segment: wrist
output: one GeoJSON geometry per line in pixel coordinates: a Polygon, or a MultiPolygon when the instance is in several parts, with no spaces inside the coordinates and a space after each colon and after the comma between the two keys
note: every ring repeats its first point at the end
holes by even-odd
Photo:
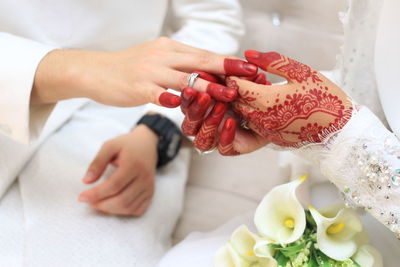
{"type": "Polygon", "coordinates": [[[96,88],[92,71],[98,65],[97,60],[100,55],[102,55],[102,52],[75,50],[53,50],[44,57],[37,68],[34,81],[31,100],[32,104],[37,104],[54,103],[61,100],[84,97],[91,98],[95,95],[93,88],[96,88]]]}
{"type": "Polygon", "coordinates": [[[159,136],[151,129],[146,125],[142,124],[140,124],[135,127],[135,128],[132,129],[131,134],[138,135],[140,135],[142,139],[140,140],[145,140],[148,144],[155,147],[156,148],[159,141],[159,136]]]}

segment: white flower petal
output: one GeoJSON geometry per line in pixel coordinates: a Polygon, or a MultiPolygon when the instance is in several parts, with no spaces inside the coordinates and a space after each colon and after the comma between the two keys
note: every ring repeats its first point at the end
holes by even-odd
{"type": "Polygon", "coordinates": [[[272,258],[274,254],[274,250],[267,245],[272,244],[271,240],[265,239],[258,239],[253,249],[256,256],[259,257],[268,258],[272,258]]]}
{"type": "Polygon", "coordinates": [[[356,254],[352,257],[357,263],[363,267],[383,267],[383,260],[381,254],[373,247],[369,245],[365,245],[361,247],[360,247],[356,254]]]}
{"type": "Polygon", "coordinates": [[[214,257],[213,266],[216,267],[230,267],[234,266],[234,264],[230,253],[226,245],[218,250],[214,257]]]}
{"type": "Polygon", "coordinates": [[[341,261],[351,257],[357,251],[357,244],[356,237],[362,230],[362,225],[360,220],[354,210],[347,208],[339,210],[336,215],[334,214],[339,208],[336,206],[322,210],[323,215],[313,208],[309,209],[317,225],[317,241],[319,249],[329,257],[336,260],[341,261]]]}
{"type": "Polygon", "coordinates": [[[236,252],[244,258],[250,260],[254,260],[256,257],[254,252],[253,249],[256,243],[257,236],[250,232],[246,226],[242,225],[236,229],[232,235],[230,240],[230,244],[236,252]]]}
{"type": "Polygon", "coordinates": [[[296,197],[296,190],[300,184],[304,181],[305,177],[301,178],[286,184],[281,185],[274,188],[267,194],[259,205],[256,211],[254,221],[258,231],[262,236],[281,244],[286,244],[291,243],[299,239],[303,235],[306,225],[306,221],[304,209],[296,197]]]}

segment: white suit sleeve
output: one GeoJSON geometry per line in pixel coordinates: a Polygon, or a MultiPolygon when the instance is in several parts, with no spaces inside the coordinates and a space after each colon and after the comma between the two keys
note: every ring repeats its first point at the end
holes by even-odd
{"type": "Polygon", "coordinates": [[[46,54],[55,48],[6,33],[0,31],[0,42],[1,46],[0,53],[0,133],[9,137],[17,141],[27,143],[37,138],[44,124],[54,105],[50,105],[30,106],[30,99],[35,73],[39,63],[46,54]]]}
{"type": "Polygon", "coordinates": [[[400,142],[394,134],[384,127],[380,120],[366,107],[358,107],[350,120],[343,129],[326,139],[323,144],[314,144],[298,149],[297,153],[309,159],[321,169],[322,173],[342,191],[347,204],[364,208],[400,237],[400,142]]]}
{"type": "MultiPolygon", "coordinates": [[[[241,18],[241,6],[237,0],[209,0],[205,1],[199,0],[172,0],[171,5],[172,27],[177,30],[170,36],[173,39],[191,46],[211,51],[216,53],[228,55],[233,55],[238,52],[240,40],[244,33],[244,27],[241,18]]],[[[146,108],[147,111],[154,111],[163,114],[171,119],[179,126],[183,120],[183,115],[179,108],[170,110],[155,105],[149,104],[146,108]]]]}

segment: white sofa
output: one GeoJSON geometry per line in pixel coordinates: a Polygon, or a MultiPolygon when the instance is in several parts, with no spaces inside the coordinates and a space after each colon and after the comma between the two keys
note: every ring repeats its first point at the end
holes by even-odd
{"type": "MultiPolygon", "coordinates": [[[[173,237],[175,242],[179,241],[192,231],[206,231],[211,230],[235,216],[255,208],[260,200],[271,187],[288,180],[290,171],[283,166],[278,166],[278,153],[269,149],[263,149],[255,153],[236,157],[222,157],[216,152],[205,156],[201,156],[193,150],[189,178],[187,186],[183,213],[178,223],[173,237]]],[[[242,52],[246,49],[254,49],[266,51],[277,51],[310,65],[317,69],[324,70],[332,69],[342,41],[342,29],[338,13],[345,8],[345,0],[242,0],[247,33],[242,43],[242,52]]]]}

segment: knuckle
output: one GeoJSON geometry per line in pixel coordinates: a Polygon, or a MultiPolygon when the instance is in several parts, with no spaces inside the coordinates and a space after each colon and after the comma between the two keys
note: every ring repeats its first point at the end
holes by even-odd
{"type": "Polygon", "coordinates": [[[207,54],[202,54],[198,56],[198,62],[199,60],[198,64],[201,65],[208,65],[212,63],[212,60],[211,55],[207,54]]]}
{"type": "Polygon", "coordinates": [[[109,191],[113,194],[118,192],[121,188],[122,186],[122,182],[118,180],[114,180],[116,181],[111,182],[109,187],[109,191]]]}

